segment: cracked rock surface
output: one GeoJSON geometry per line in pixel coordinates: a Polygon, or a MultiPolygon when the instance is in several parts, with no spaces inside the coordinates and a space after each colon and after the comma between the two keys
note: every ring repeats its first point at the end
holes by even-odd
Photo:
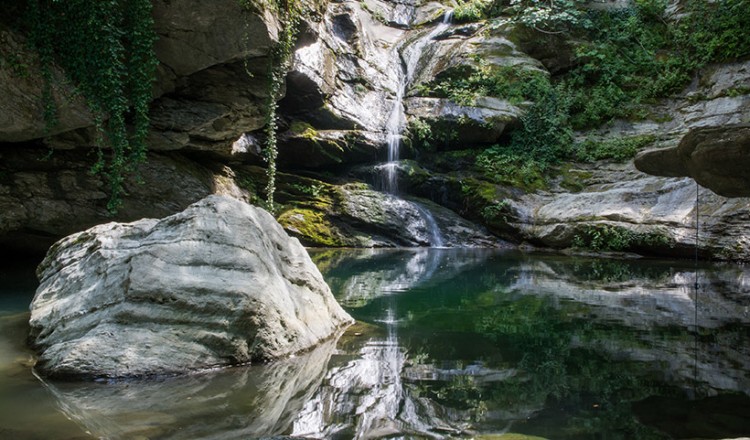
{"type": "Polygon", "coordinates": [[[67,237],[53,246],[38,271],[40,285],[31,306],[31,342],[40,354],[37,370],[51,377],[126,377],[183,373],[192,370],[278,359],[312,347],[352,320],[336,302],[320,273],[298,241],[289,237],[271,215],[259,208],[223,196],[209,196],[182,212],[161,220],[147,219],[127,224],[109,223],[67,237]]]}

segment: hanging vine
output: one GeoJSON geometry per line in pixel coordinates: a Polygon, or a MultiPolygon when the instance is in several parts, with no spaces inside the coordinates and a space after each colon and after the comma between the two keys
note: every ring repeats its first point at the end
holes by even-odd
{"type": "Polygon", "coordinates": [[[38,52],[42,66],[41,75],[45,83],[43,94],[47,127],[52,127],[58,122],[52,92],[53,80],[51,69],[53,62],[59,64],[85,98],[94,116],[97,133],[97,160],[91,171],[104,176],[109,184],[108,210],[114,213],[122,203],[125,176],[135,172],[137,165],[145,160],[146,145],[149,123],[149,106],[152,96],[151,88],[157,62],[153,49],[156,38],[149,0],[29,0],[27,16],[32,42],[38,52]]]}
{"type": "MultiPolygon", "coordinates": [[[[273,47],[269,53],[267,101],[265,108],[265,143],[263,151],[263,156],[268,165],[267,169],[266,202],[268,210],[274,211],[274,201],[276,170],[276,160],[278,155],[277,144],[277,117],[278,101],[281,97],[281,91],[292,59],[292,55],[300,17],[299,8],[295,0],[272,0],[269,6],[276,12],[281,24],[278,44],[273,47]]],[[[249,0],[240,0],[240,4],[247,9],[254,7],[249,0]]],[[[253,76],[248,72],[249,76],[253,76]]]]}

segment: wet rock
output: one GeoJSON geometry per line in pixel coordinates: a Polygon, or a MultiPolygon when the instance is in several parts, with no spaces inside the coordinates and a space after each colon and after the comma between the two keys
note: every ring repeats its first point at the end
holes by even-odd
{"type": "Polygon", "coordinates": [[[344,197],[342,211],[339,216],[349,224],[371,235],[374,246],[405,246],[470,247],[489,247],[498,246],[499,242],[480,226],[462,218],[450,210],[424,200],[406,199],[364,188],[348,187],[343,189],[344,197]]]}
{"type": "Polygon", "coordinates": [[[477,28],[475,24],[461,26],[452,26],[443,33],[438,35],[425,47],[409,89],[409,95],[417,94],[418,86],[427,84],[442,73],[467,66],[477,67],[476,62],[477,56],[483,60],[483,66],[490,69],[508,67],[546,71],[543,63],[525,53],[519,45],[513,41],[513,32],[515,28],[508,26],[486,26],[477,28]]]}
{"type": "Polygon", "coordinates": [[[280,168],[293,169],[312,169],[328,167],[334,167],[338,165],[371,162],[377,161],[381,146],[384,142],[384,136],[376,133],[356,130],[316,130],[309,125],[305,125],[302,129],[292,129],[280,135],[279,139],[283,146],[279,151],[278,163],[280,168]]]}
{"type": "Polygon", "coordinates": [[[725,126],[694,129],[685,136],[677,147],[646,151],[639,154],[635,159],[635,165],[639,170],[652,175],[675,177],[690,176],[700,184],[725,197],[750,197],[750,126],[744,124],[738,126],[725,126]]]}
{"type": "Polygon", "coordinates": [[[210,196],[180,213],[160,220],[146,219],[127,224],[109,223],[70,236],[55,244],[38,270],[40,285],[31,306],[31,343],[40,354],[37,369],[43,374],[55,377],[123,377],[180,373],[197,369],[278,359],[314,346],[352,320],[336,302],[319,272],[297,240],[289,238],[269,213],[239,201],[221,196],[210,196]]]}
{"type": "Polygon", "coordinates": [[[283,112],[312,124],[317,129],[356,129],[381,133],[385,121],[393,105],[392,96],[396,91],[399,66],[395,63],[396,59],[388,47],[394,43],[403,32],[379,24],[358,4],[353,2],[329,3],[324,20],[315,27],[316,40],[308,43],[296,50],[290,74],[288,97],[280,103],[283,112]]]}
{"type": "Polygon", "coordinates": [[[382,193],[365,184],[355,183],[336,185],[317,180],[285,175],[280,175],[278,200],[290,205],[279,214],[279,221],[289,233],[297,237],[307,246],[348,247],[440,246],[451,247],[495,247],[503,244],[481,226],[464,219],[454,212],[430,201],[411,197],[382,193]]]}

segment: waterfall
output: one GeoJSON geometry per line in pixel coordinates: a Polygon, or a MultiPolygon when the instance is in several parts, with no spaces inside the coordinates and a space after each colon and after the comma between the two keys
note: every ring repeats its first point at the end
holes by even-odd
{"type": "MultiPolygon", "coordinates": [[[[390,113],[386,123],[387,151],[387,162],[382,168],[382,186],[384,191],[391,194],[398,194],[397,163],[400,158],[400,149],[403,132],[406,121],[403,99],[416,74],[418,65],[427,44],[450,26],[453,14],[452,9],[444,13],[442,22],[425,35],[420,37],[410,45],[405,47],[400,51],[401,46],[397,46],[394,50],[395,55],[400,62],[403,58],[403,63],[399,62],[401,66],[393,108],[390,113]]],[[[430,245],[437,247],[443,247],[443,240],[439,228],[434,218],[427,208],[415,205],[425,222],[430,234],[430,245]]]]}
{"type": "Polygon", "coordinates": [[[398,193],[397,170],[397,162],[400,157],[400,148],[403,131],[405,127],[406,118],[403,103],[403,99],[415,75],[417,68],[425,47],[433,38],[444,31],[450,26],[454,11],[449,10],[444,13],[442,22],[436,26],[427,34],[419,38],[412,44],[404,48],[401,54],[399,53],[400,45],[394,49],[396,58],[400,61],[403,56],[403,62],[398,79],[396,94],[393,108],[390,113],[386,124],[387,148],[387,162],[384,167],[383,190],[392,194],[398,193]]]}
{"type": "Polygon", "coordinates": [[[425,207],[419,204],[414,202],[414,205],[421,215],[426,224],[428,230],[430,243],[432,247],[444,247],[444,242],[439,228],[431,212],[425,207]]]}

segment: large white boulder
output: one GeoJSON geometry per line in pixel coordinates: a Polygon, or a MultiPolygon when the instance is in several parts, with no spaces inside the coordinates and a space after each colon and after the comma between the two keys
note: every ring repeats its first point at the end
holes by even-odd
{"type": "Polygon", "coordinates": [[[37,369],[43,374],[55,377],[124,377],[179,373],[191,370],[277,359],[310,348],[353,320],[339,305],[321,275],[297,239],[289,237],[268,212],[237,200],[220,196],[210,196],[163,220],[147,219],[125,224],[109,223],[66,237],[53,246],[38,269],[40,285],[31,305],[31,342],[40,354],[37,369]]]}

